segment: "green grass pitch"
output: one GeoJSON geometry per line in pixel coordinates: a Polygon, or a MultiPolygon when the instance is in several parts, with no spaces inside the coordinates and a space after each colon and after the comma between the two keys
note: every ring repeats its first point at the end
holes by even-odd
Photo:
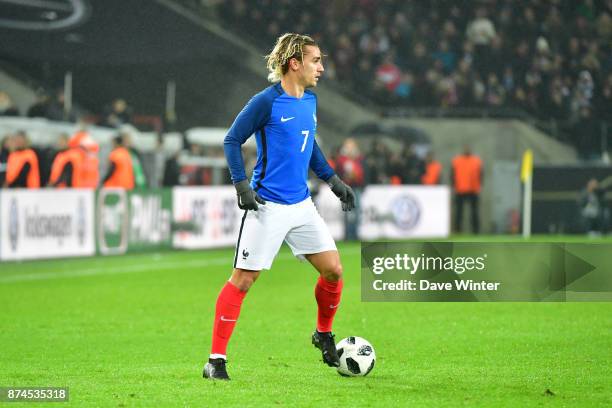
{"type": "Polygon", "coordinates": [[[271,270],[263,273],[245,300],[242,313],[229,347],[228,368],[232,382],[212,382],[201,379],[201,369],[209,351],[214,305],[218,291],[228,277],[233,257],[232,250],[129,255],[120,257],[61,260],[0,264],[0,386],[69,386],[71,402],[57,406],[163,407],[168,406],[255,406],[383,406],[438,407],[449,406],[518,407],[531,406],[610,406],[612,402],[612,303],[361,303],[359,281],[359,244],[339,244],[345,271],[345,290],[334,328],[338,339],[351,335],[363,336],[373,344],[379,360],[371,374],[364,378],[343,378],[322,363],[320,353],[309,344],[317,310],[313,294],[316,274],[308,264],[297,262],[284,247],[271,270]]]}

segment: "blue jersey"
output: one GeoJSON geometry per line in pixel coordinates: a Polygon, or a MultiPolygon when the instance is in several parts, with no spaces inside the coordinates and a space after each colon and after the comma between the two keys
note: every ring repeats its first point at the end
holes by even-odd
{"type": "Polygon", "coordinates": [[[326,181],[335,174],[333,169],[329,166],[315,140],[317,121],[317,99],[313,92],[306,90],[300,99],[285,93],[280,82],[267,88],[254,96],[237,116],[224,140],[224,148],[233,184],[247,179],[240,149],[242,144],[254,133],[257,144],[257,160],[250,185],[265,200],[285,204],[293,204],[305,200],[310,194],[307,185],[308,171],[311,167],[317,176],[326,181]]]}

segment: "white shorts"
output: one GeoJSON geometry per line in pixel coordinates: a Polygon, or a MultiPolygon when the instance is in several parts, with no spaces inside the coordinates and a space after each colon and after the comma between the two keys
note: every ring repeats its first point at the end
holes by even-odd
{"type": "Polygon", "coordinates": [[[288,244],[295,256],[303,260],[305,255],[318,253],[326,251],[337,250],[335,243],[324,221],[318,212],[311,198],[309,197],[301,202],[289,205],[274,203],[269,201],[264,205],[259,205],[258,211],[247,210],[243,216],[234,259],[234,268],[254,270],[270,269],[274,259],[282,244],[283,240],[288,244]]]}

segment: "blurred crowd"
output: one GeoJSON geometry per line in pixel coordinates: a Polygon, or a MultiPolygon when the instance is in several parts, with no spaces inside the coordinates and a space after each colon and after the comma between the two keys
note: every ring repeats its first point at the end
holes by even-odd
{"type": "Polygon", "coordinates": [[[178,154],[168,155],[162,148],[163,140],[159,138],[157,148],[145,155],[133,145],[131,133],[124,130],[118,131],[112,140],[110,151],[104,151],[86,130],[80,130],[71,135],[60,134],[55,144],[50,146],[33,146],[26,131],[19,131],[3,136],[0,142],[0,188],[39,188],[43,187],[60,188],[122,188],[129,190],[136,188],[171,186],[178,185],[181,171],[177,162],[178,154]]]}
{"type": "MultiPolygon", "coordinates": [[[[215,179],[213,169],[225,160],[222,146],[205,146],[192,142],[173,155],[163,151],[163,138],[159,135],[156,150],[144,154],[133,144],[131,134],[124,128],[113,137],[111,150],[102,149],[86,130],[80,130],[71,135],[60,134],[55,145],[46,146],[32,145],[26,131],[19,131],[4,135],[0,142],[0,187],[85,187],[96,188],[101,186],[126,188],[171,186],[176,185],[205,185],[229,183],[229,176],[225,174],[215,179]],[[121,172],[121,183],[111,185],[106,182],[121,172]],[[106,169],[105,174],[100,174],[99,169],[106,169]],[[179,164],[179,154],[184,159],[179,164]]],[[[355,138],[347,138],[328,155],[329,163],[348,184],[358,189],[369,184],[424,184],[431,185],[449,183],[451,174],[445,175],[441,164],[435,159],[433,151],[429,150],[425,155],[417,153],[413,145],[396,141],[391,144],[378,138],[372,139],[368,149],[362,150],[355,138]]],[[[256,150],[246,145],[243,152],[246,169],[252,169],[256,161],[256,150]]]]}
{"type": "Polygon", "coordinates": [[[443,183],[442,165],[435,159],[433,151],[429,151],[423,159],[419,156],[412,144],[399,144],[393,147],[384,141],[377,139],[372,140],[368,149],[363,154],[355,138],[346,138],[342,145],[335,148],[329,158],[330,164],[344,181],[353,187],[359,188],[369,184],[390,184],[394,185],[407,184],[426,184],[433,185],[443,183]]]}
{"type": "Polygon", "coordinates": [[[334,78],[360,96],[383,105],[461,107],[514,107],[522,109],[539,118],[578,119],[582,115],[612,121],[612,0],[491,0],[471,2],[469,8],[454,0],[337,0],[332,2],[317,0],[292,1],[288,0],[231,0],[216,3],[218,14],[228,26],[260,42],[261,47],[270,47],[279,34],[288,31],[309,33],[322,45],[326,54],[326,76],[334,78]]]}
{"type": "MultiPolygon", "coordinates": [[[[486,0],[470,2],[470,7],[463,7],[461,2],[449,0],[336,0],[331,2],[319,0],[235,0],[202,2],[191,0],[192,6],[210,5],[227,27],[258,43],[260,49],[269,49],[279,34],[288,31],[309,33],[319,42],[328,56],[325,60],[326,76],[356,98],[389,107],[436,107],[517,108],[539,119],[552,119],[562,122],[557,128],[576,148],[582,160],[597,160],[603,157],[604,141],[612,128],[612,0],[486,0]]],[[[76,121],[75,108],[66,109],[63,90],[55,92],[38,91],[37,99],[25,112],[19,112],[8,94],[0,89],[0,116],[20,116],[76,121]]],[[[125,99],[116,98],[103,111],[90,115],[89,122],[115,128],[134,123],[133,110],[125,99]]]]}
{"type": "MultiPolygon", "coordinates": [[[[434,152],[429,147],[423,158],[418,154],[414,145],[395,141],[394,147],[379,139],[373,139],[367,152],[363,155],[355,138],[347,138],[329,159],[330,164],[344,181],[354,189],[358,202],[362,189],[369,184],[414,185],[432,185],[447,184],[451,186],[454,194],[455,216],[454,230],[460,233],[463,229],[464,208],[469,208],[470,218],[470,228],[473,233],[480,233],[479,203],[481,190],[484,178],[483,164],[481,158],[472,152],[471,146],[466,145],[461,152],[457,152],[447,169],[435,158],[434,152]]],[[[351,231],[350,225],[357,225],[356,214],[346,214],[347,222],[347,238],[352,239],[356,238],[356,230],[351,231]]]]}
{"type": "Polygon", "coordinates": [[[36,99],[23,113],[16,107],[10,95],[6,92],[0,89],[0,117],[18,117],[41,118],[58,121],[74,122],[84,119],[89,123],[112,128],[119,128],[125,125],[133,124],[133,110],[124,98],[117,98],[110,102],[100,114],[88,115],[71,106],[66,107],[65,98],[65,94],[63,89],[58,89],[55,93],[51,93],[43,89],[36,90],[36,99]]]}

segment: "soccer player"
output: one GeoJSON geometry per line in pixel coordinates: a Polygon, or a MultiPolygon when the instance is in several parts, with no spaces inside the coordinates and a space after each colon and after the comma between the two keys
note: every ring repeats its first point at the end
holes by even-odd
{"type": "Polygon", "coordinates": [[[305,35],[287,33],[278,38],[273,50],[267,57],[268,79],[274,84],[254,96],[237,116],[224,141],[225,152],[233,183],[236,188],[239,208],[244,210],[235,255],[232,275],[221,291],[217,299],[210,357],[204,368],[203,377],[212,379],[229,380],[226,365],[226,348],[239,316],[244,297],[263,269],[269,269],[284,239],[296,257],[308,260],[320,274],[315,287],[315,296],[318,307],[317,324],[311,342],[321,350],[324,363],[336,367],[340,365],[332,332],[332,323],[340,301],[342,289],[342,267],[337,249],[328,229],[315,207],[307,185],[308,169],[312,169],[317,176],[327,182],[334,194],[340,198],[344,212],[352,210],[355,205],[355,196],[351,188],[341,181],[328,164],[315,140],[317,120],[317,96],[307,88],[315,87],[324,70],[320,49],[313,39],[305,35]],[[240,146],[253,134],[256,138],[258,155],[251,182],[247,180],[240,146]]]}

